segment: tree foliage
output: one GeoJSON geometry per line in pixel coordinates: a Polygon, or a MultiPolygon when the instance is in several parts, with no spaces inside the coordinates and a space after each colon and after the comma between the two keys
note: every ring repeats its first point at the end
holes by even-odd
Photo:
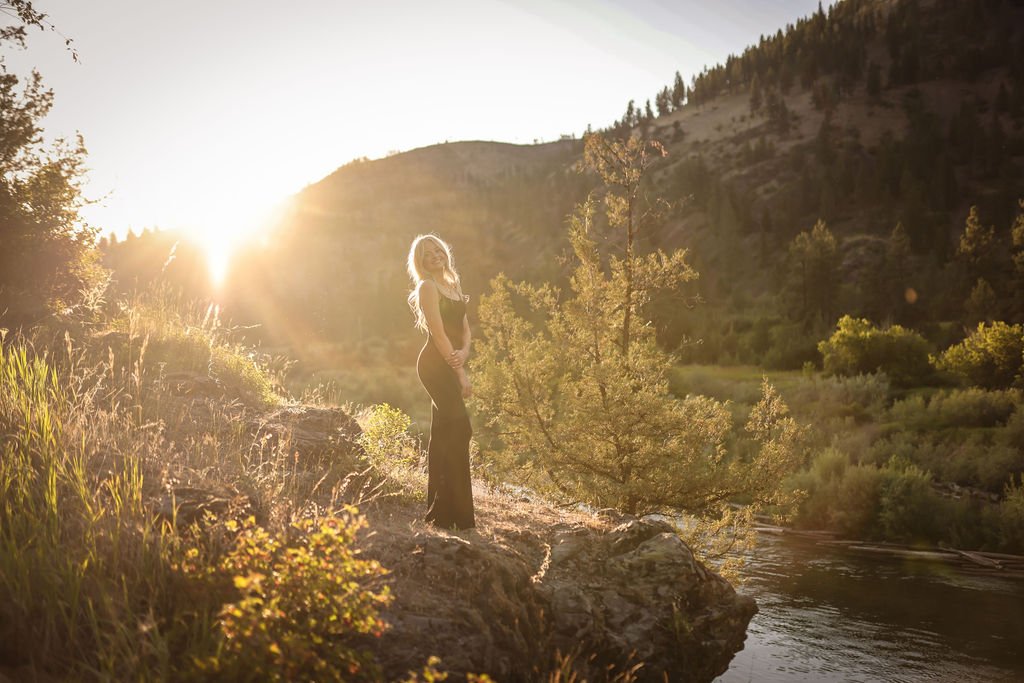
{"type": "MultiPolygon", "coordinates": [[[[23,83],[0,62],[0,313],[8,322],[23,323],[37,318],[49,308],[63,308],[76,302],[84,291],[97,281],[100,272],[94,248],[95,230],[82,222],[78,212],[85,202],[81,189],[86,152],[80,135],[73,140],[58,139],[51,144],[44,143],[41,122],[53,104],[53,92],[43,87],[40,75],[36,71],[23,83]]],[[[7,42],[24,47],[27,27],[50,27],[44,15],[33,8],[31,3],[15,0],[0,4],[0,8],[18,20],[17,24],[0,29],[0,46],[7,42]]]]}
{"type": "Polygon", "coordinates": [[[835,276],[839,263],[836,239],[823,220],[818,220],[811,230],[802,232],[792,242],[789,249],[789,277],[791,300],[799,318],[806,319],[815,316],[822,319],[830,318],[835,302],[838,289],[838,281],[835,276]]]}
{"type": "Polygon", "coordinates": [[[1024,325],[1010,325],[999,320],[990,324],[982,323],[963,341],[945,350],[935,361],[937,368],[951,372],[970,384],[986,388],[1006,388],[1019,379],[1024,357],[1024,325]]]}
{"type": "Polygon", "coordinates": [[[587,139],[587,163],[605,181],[604,216],[610,230],[625,234],[623,255],[604,259],[597,245],[597,199],[592,197],[578,206],[570,218],[569,235],[575,262],[568,293],[551,287],[512,282],[501,275],[493,281],[493,293],[481,300],[480,319],[485,339],[475,364],[477,404],[489,427],[494,429],[505,447],[500,457],[528,485],[561,499],[638,513],[673,510],[706,513],[719,508],[734,496],[744,495],[756,506],[779,501],[780,479],[795,463],[799,430],[775,390],[767,382],[747,425],[748,457],[741,457],[726,447],[733,435],[729,406],[704,396],[673,397],[666,378],[673,359],[657,345],[653,327],[645,317],[646,305],[662,291],[671,291],[696,278],[683,250],[636,255],[633,240],[641,224],[636,192],[654,148],[637,138],[610,141],[596,136],[587,139]]]}
{"type": "Polygon", "coordinates": [[[883,329],[876,327],[867,319],[859,319],[846,315],[841,318],[829,339],[819,343],[818,348],[823,358],[824,369],[827,373],[846,376],[884,371],[896,386],[911,386],[919,384],[931,373],[929,362],[929,344],[919,333],[896,325],[883,329]]]}

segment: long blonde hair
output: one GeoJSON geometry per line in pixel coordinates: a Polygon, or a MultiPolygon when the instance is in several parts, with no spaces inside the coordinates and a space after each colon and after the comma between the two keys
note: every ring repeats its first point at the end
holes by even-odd
{"type": "Polygon", "coordinates": [[[431,241],[446,254],[446,263],[443,269],[442,278],[443,282],[461,294],[461,287],[459,275],[455,269],[451,247],[438,236],[431,234],[420,234],[415,237],[410,248],[407,260],[407,271],[412,281],[412,289],[408,296],[408,301],[415,318],[415,327],[425,332],[428,331],[426,320],[419,302],[419,295],[421,283],[428,279],[433,279],[426,270],[423,263],[425,242],[431,241]]]}

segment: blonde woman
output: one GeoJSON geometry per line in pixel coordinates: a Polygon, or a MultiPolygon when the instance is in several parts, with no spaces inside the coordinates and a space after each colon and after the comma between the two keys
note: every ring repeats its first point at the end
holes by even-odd
{"type": "Polygon", "coordinates": [[[449,245],[435,235],[420,235],[414,239],[408,257],[408,271],[414,287],[408,298],[419,329],[428,335],[417,361],[417,373],[432,402],[428,460],[427,521],[444,528],[466,529],[475,526],[469,462],[469,442],[472,432],[464,401],[471,393],[471,386],[465,371],[465,363],[469,355],[470,330],[466,312],[466,298],[462,292],[449,245]]]}

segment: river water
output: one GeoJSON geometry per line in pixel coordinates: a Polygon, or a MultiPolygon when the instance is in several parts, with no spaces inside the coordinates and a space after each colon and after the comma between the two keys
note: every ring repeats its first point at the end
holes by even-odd
{"type": "Polygon", "coordinates": [[[809,681],[827,683],[946,681],[1024,681],[1024,580],[963,573],[941,563],[904,560],[865,555],[852,550],[819,545],[796,537],[760,536],[758,548],[743,570],[746,582],[739,590],[756,598],[760,610],[750,623],[745,646],[718,681],[725,683],[809,681]]]}

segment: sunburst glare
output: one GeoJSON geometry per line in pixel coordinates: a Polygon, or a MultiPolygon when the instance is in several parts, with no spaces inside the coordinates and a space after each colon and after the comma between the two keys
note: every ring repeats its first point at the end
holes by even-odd
{"type": "Polygon", "coordinates": [[[258,196],[253,192],[239,191],[230,195],[221,194],[214,198],[197,198],[191,205],[196,217],[183,222],[182,229],[187,238],[201,248],[204,254],[211,283],[218,288],[224,283],[231,269],[233,259],[238,251],[247,244],[265,242],[271,229],[286,204],[286,200],[258,196]]]}

